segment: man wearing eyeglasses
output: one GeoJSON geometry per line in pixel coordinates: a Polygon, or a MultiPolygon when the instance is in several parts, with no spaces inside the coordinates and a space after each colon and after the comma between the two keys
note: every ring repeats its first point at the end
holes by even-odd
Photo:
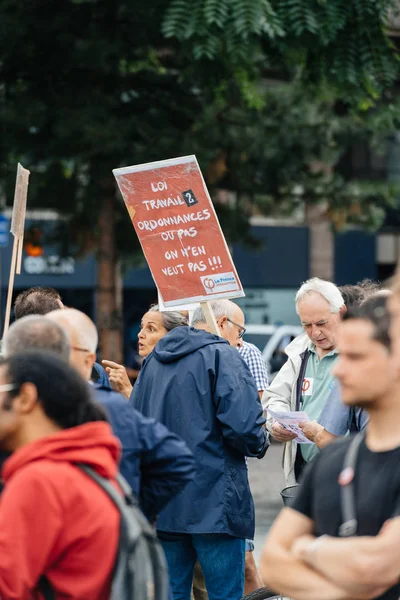
{"type": "MultiPolygon", "coordinates": [[[[243,337],[246,331],[244,324],[245,320],[244,313],[238,305],[229,300],[221,299],[209,303],[217,324],[220,336],[230,343],[229,344],[235,348],[241,345],[243,337]]],[[[204,314],[202,308],[197,308],[194,312],[191,323],[194,328],[203,330],[210,331],[204,314]]]]}
{"type": "Polygon", "coordinates": [[[175,598],[190,600],[195,562],[197,558],[204,574],[209,600],[224,598],[238,600],[244,595],[245,541],[254,537],[254,506],[249,485],[245,456],[262,458],[270,444],[256,386],[249,370],[237,351],[237,345],[244,333],[244,315],[238,306],[226,299],[211,304],[221,336],[211,334],[200,325],[206,321],[201,311],[194,311],[193,327],[177,327],[164,336],[145,360],[130,400],[138,411],[161,422],[185,441],[194,455],[196,469],[195,478],[160,514],[157,526],[167,559],[171,585],[175,598]]]}

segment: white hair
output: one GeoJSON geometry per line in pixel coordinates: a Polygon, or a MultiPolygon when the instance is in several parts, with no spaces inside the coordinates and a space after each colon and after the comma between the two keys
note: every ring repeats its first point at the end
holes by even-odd
{"type": "Polygon", "coordinates": [[[298,314],[298,304],[309,295],[316,293],[320,295],[326,300],[330,307],[330,312],[335,313],[339,313],[344,304],[343,298],[337,286],[331,282],[314,277],[308,280],[302,284],[296,295],[296,311],[298,314]]]}
{"type": "Polygon", "coordinates": [[[77,337],[78,346],[86,349],[90,352],[95,354],[96,352],[98,341],[98,335],[96,327],[92,320],[84,313],[76,309],[70,308],[65,309],[60,309],[47,314],[46,316],[58,323],[61,327],[65,326],[73,329],[77,337]]]}
{"type": "MultiPolygon", "coordinates": [[[[225,316],[229,318],[233,316],[236,305],[232,301],[225,299],[221,299],[210,302],[211,309],[217,321],[221,317],[225,316]]],[[[206,323],[206,319],[203,310],[199,306],[194,312],[191,325],[195,328],[198,323],[206,323]]]]}
{"type": "Polygon", "coordinates": [[[79,344],[88,349],[92,353],[96,354],[98,343],[98,334],[97,329],[95,325],[88,317],[86,321],[82,319],[82,323],[83,327],[78,333],[79,344]]]}

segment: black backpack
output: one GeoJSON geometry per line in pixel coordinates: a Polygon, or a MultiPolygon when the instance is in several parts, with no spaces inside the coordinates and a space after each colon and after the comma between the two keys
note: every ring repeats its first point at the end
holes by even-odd
{"type": "MultiPolygon", "coordinates": [[[[84,464],[75,465],[83,471],[103,489],[117,507],[121,515],[119,545],[113,575],[110,596],[110,600],[167,600],[169,585],[166,561],[162,547],[153,528],[141,512],[129,486],[123,477],[119,473],[116,480],[124,493],[124,497],[119,493],[110,481],[104,478],[91,468],[84,464]]],[[[56,600],[56,594],[47,578],[41,577],[38,588],[46,600],[56,600]]]]}

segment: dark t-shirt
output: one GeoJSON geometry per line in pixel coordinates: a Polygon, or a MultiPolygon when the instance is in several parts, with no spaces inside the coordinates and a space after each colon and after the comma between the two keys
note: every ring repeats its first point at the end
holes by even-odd
{"type": "MultiPolygon", "coordinates": [[[[358,521],[358,535],[377,535],[385,521],[393,516],[399,508],[400,496],[400,447],[387,452],[371,452],[363,441],[360,447],[355,472],[354,487],[356,514],[358,521]]],[[[340,501],[340,489],[338,478],[343,468],[345,456],[350,442],[350,437],[327,446],[304,471],[300,487],[293,505],[294,509],[312,519],[315,524],[314,535],[319,536],[323,534],[338,537],[338,531],[342,521],[342,515],[340,501]]],[[[397,600],[400,596],[400,583],[378,598],[382,600],[397,600]]]]}

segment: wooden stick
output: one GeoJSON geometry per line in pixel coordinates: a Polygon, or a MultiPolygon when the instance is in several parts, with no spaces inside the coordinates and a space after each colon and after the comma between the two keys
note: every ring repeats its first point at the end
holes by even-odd
{"type": "Polygon", "coordinates": [[[9,279],[8,290],[7,302],[6,309],[3,335],[3,339],[7,332],[9,327],[10,318],[11,310],[11,305],[13,289],[14,285],[15,271],[17,255],[18,243],[18,238],[14,238],[11,263],[9,279]]]}
{"type": "Polygon", "coordinates": [[[211,306],[209,302],[201,302],[200,305],[203,311],[207,324],[209,328],[210,332],[216,335],[221,336],[213,311],[212,312],[211,306]]]}
{"type": "Polygon", "coordinates": [[[26,213],[27,193],[29,181],[29,176],[30,172],[26,169],[24,169],[20,163],[18,163],[16,184],[15,191],[13,209],[11,224],[11,232],[14,236],[23,238],[25,219],[26,213]]]}
{"type": "Polygon", "coordinates": [[[23,236],[17,238],[18,242],[17,256],[16,267],[16,274],[20,274],[21,272],[22,259],[23,243],[23,236]]]}

